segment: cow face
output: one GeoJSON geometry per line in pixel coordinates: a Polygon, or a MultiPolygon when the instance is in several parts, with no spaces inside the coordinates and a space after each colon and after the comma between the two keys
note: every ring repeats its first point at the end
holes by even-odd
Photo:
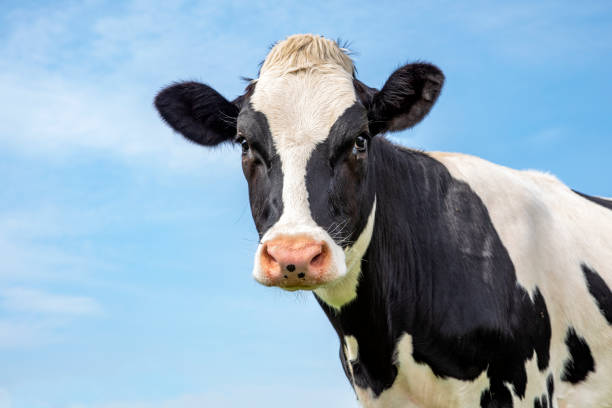
{"type": "Polygon", "coordinates": [[[332,305],[342,305],[354,297],[361,260],[369,244],[375,218],[376,198],[375,162],[385,160],[375,154],[376,134],[389,130],[401,130],[416,124],[429,112],[441,89],[444,75],[430,64],[409,64],[394,72],[380,91],[366,86],[355,79],[352,61],[336,43],[318,36],[298,35],[276,44],[262,65],[259,78],[250,83],[245,94],[231,102],[206,85],[190,82],[173,85],[160,92],[155,101],[156,107],[169,125],[192,141],[209,147],[227,141],[239,145],[242,151],[242,168],[248,182],[251,211],[261,240],[256,252],[253,276],[262,284],[291,290],[315,289],[318,295],[332,305]]]}

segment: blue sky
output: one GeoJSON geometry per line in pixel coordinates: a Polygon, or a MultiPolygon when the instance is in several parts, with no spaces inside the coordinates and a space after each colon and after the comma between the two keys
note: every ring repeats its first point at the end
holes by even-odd
{"type": "Polygon", "coordinates": [[[163,86],[180,78],[206,81],[227,97],[236,97],[244,86],[239,76],[253,77],[270,44],[293,33],[312,32],[351,41],[360,80],[378,88],[401,63],[422,59],[439,65],[448,79],[437,106],[421,125],[390,137],[410,147],[470,153],[512,167],[550,171],[572,187],[591,194],[612,196],[612,7],[608,1],[474,2],[279,2],[158,2],[139,0],[122,2],[4,1],[0,15],[0,257],[0,408],[188,408],[205,406],[266,407],[355,406],[354,397],[340,367],[336,335],[309,294],[291,294],[257,285],[249,274],[257,238],[248,208],[246,185],[239,168],[239,151],[226,146],[209,152],[185,141],[162,124],[152,106],[153,95],[163,86]]]}

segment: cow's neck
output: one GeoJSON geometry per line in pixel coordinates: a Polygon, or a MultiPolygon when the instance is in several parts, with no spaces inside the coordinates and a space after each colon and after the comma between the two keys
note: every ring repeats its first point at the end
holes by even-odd
{"type": "MultiPolygon", "coordinates": [[[[412,300],[413,308],[401,310],[402,318],[402,329],[413,326],[415,319],[422,317],[418,306],[426,307],[428,300],[423,298],[426,294],[423,290],[431,286],[431,276],[425,273],[433,259],[428,259],[431,252],[428,247],[441,237],[434,236],[437,230],[434,208],[440,207],[440,192],[446,188],[450,176],[443,166],[426,154],[398,147],[382,139],[372,145],[372,167],[370,173],[375,179],[376,209],[373,235],[361,266],[361,274],[355,300],[338,310],[330,311],[330,317],[348,329],[352,321],[344,317],[360,314],[360,326],[364,316],[375,315],[379,325],[385,323],[385,331],[392,328],[386,326],[387,319],[380,318],[397,312],[394,303],[400,300],[404,306],[407,300],[412,300]],[[367,314],[360,313],[369,310],[367,314]]],[[[322,302],[324,309],[329,308],[322,302]]]]}
{"type": "Polygon", "coordinates": [[[422,274],[423,264],[430,262],[422,253],[418,238],[413,236],[416,224],[424,222],[435,196],[427,191],[430,185],[441,182],[437,169],[424,154],[399,148],[384,140],[377,140],[372,145],[371,153],[372,167],[369,175],[375,177],[376,195],[376,210],[373,236],[363,261],[356,298],[338,311],[319,300],[343,343],[346,336],[354,336],[358,339],[361,358],[372,356],[372,360],[363,362],[367,365],[367,387],[385,389],[394,379],[396,371],[386,363],[391,360],[396,339],[405,331],[412,332],[416,322],[425,320],[428,300],[422,298],[428,294],[419,289],[430,285],[429,276],[422,274]],[[369,346],[377,351],[368,353],[369,346]]]}

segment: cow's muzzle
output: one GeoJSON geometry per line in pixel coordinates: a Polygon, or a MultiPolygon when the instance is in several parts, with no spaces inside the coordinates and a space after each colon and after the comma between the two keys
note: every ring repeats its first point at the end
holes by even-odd
{"type": "Polygon", "coordinates": [[[277,286],[288,290],[307,289],[312,289],[329,282],[329,268],[331,260],[331,254],[328,245],[322,241],[318,241],[306,236],[281,236],[266,242],[262,244],[259,260],[263,279],[257,279],[262,283],[268,286],[277,286]]]}

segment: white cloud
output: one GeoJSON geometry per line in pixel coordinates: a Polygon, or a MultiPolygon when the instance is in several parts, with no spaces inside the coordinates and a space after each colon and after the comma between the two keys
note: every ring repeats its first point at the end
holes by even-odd
{"type": "Polygon", "coordinates": [[[0,290],[0,309],[4,317],[0,321],[0,348],[27,348],[60,341],[62,338],[61,331],[72,323],[76,318],[91,317],[103,315],[103,308],[95,299],[83,296],[60,295],[36,289],[21,287],[12,287],[0,290]]]}
{"type": "Polygon", "coordinates": [[[609,6],[604,2],[586,2],[578,8],[555,1],[533,2],[520,2],[497,4],[483,2],[479,4],[469,3],[457,3],[450,8],[445,19],[461,26],[465,29],[476,34],[488,43],[492,52],[510,59],[517,65],[531,65],[561,63],[565,66],[576,64],[586,64],[589,60],[597,61],[602,53],[610,52],[612,46],[607,39],[608,26],[603,18],[600,22],[593,18],[608,12],[609,6]],[[568,59],[567,55],[574,55],[573,59],[568,59]]]}
{"type": "Polygon", "coordinates": [[[90,277],[92,270],[101,268],[101,261],[69,251],[53,240],[58,237],[79,236],[85,234],[95,221],[95,217],[89,222],[67,223],[66,214],[54,210],[47,209],[15,212],[7,212],[0,214],[0,252],[3,260],[0,275],[0,348],[28,348],[61,341],[62,330],[70,326],[77,318],[90,318],[103,315],[103,307],[94,299],[87,296],[60,294],[31,287],[40,285],[46,282],[82,281],[90,277]]]}
{"type": "Polygon", "coordinates": [[[35,289],[20,287],[13,287],[0,290],[1,305],[10,312],[21,312],[51,315],[82,316],[98,315],[102,313],[102,308],[99,303],[90,297],[62,295],[54,294],[35,289]]]}
{"type": "Polygon", "coordinates": [[[0,115],[4,129],[0,134],[0,142],[17,150],[45,157],[54,161],[81,152],[99,152],[129,160],[146,158],[164,167],[193,167],[205,162],[210,165],[228,162],[236,157],[224,149],[206,150],[188,142],[164,126],[152,106],[153,92],[147,100],[128,92],[119,92],[71,82],[63,78],[38,78],[24,83],[22,78],[11,75],[0,75],[0,86],[3,90],[3,96],[13,102],[4,107],[0,115]]]}
{"type": "Polygon", "coordinates": [[[60,340],[60,336],[58,330],[65,326],[65,323],[51,319],[40,319],[4,318],[0,320],[0,349],[18,349],[29,348],[56,342],[60,340]]]}
{"type": "Polygon", "coordinates": [[[47,206],[42,208],[22,209],[18,211],[7,211],[0,213],[0,251],[3,261],[0,271],[0,283],[20,283],[36,281],[61,280],[80,280],[88,276],[91,270],[109,267],[106,263],[101,260],[75,251],[71,251],[56,241],[60,238],[69,238],[86,236],[96,230],[103,221],[100,216],[99,211],[92,210],[86,211],[80,211],[76,208],[55,208],[47,206]]]}
{"type": "MultiPolygon", "coordinates": [[[[203,164],[220,166],[236,158],[225,149],[205,149],[187,142],[164,125],[152,105],[156,91],[169,82],[181,78],[173,75],[188,75],[183,79],[189,79],[201,71],[200,65],[207,51],[216,57],[207,62],[222,61],[231,66],[233,62],[219,42],[190,37],[181,27],[192,25],[200,13],[199,25],[209,21],[214,27],[214,5],[198,7],[195,15],[175,12],[174,7],[141,7],[138,2],[131,3],[124,12],[114,16],[107,11],[98,13],[93,1],[50,9],[13,12],[5,40],[0,42],[9,57],[0,62],[0,87],[3,91],[3,101],[12,101],[0,110],[0,143],[15,150],[54,161],[84,153],[98,153],[130,162],[143,160],[159,166],[189,169],[203,164]]],[[[242,86],[236,74],[232,79],[237,91],[242,86]]],[[[219,75],[228,71],[218,68],[219,75]]]]}

